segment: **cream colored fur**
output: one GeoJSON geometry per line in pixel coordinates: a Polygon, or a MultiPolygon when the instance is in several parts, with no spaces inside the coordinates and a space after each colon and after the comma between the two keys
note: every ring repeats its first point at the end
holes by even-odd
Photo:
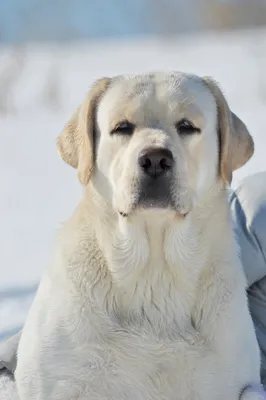
{"type": "Polygon", "coordinates": [[[231,111],[219,88],[213,80],[175,72],[105,78],[96,82],[88,96],[58,139],[58,151],[63,159],[78,170],[80,181],[85,185],[83,198],[72,216],[62,229],[55,246],[53,261],[45,273],[24,328],[19,346],[16,378],[20,400],[238,400],[258,400],[260,395],[246,390],[247,385],[260,385],[260,355],[246,299],[244,274],[237,253],[237,246],[233,233],[227,199],[227,184],[231,182],[232,171],[242,166],[253,154],[253,142],[243,122],[231,111]],[[149,146],[170,148],[174,156],[173,183],[171,190],[172,204],[163,209],[141,207],[139,200],[140,173],[136,158],[144,148],[149,146]],[[190,119],[202,132],[184,136],[177,133],[175,123],[183,118],[190,119]],[[124,119],[135,124],[133,135],[109,134],[116,125],[124,119]]]}

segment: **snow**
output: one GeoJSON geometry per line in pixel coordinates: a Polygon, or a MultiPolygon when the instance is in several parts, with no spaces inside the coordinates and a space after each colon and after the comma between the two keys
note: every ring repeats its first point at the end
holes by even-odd
{"type": "Polygon", "coordinates": [[[0,156],[1,186],[0,209],[1,222],[0,227],[0,341],[17,331],[24,322],[42,272],[49,261],[54,236],[61,223],[71,214],[81,195],[81,190],[76,177],[76,172],[60,160],[55,150],[55,139],[65,123],[82,99],[93,80],[101,76],[122,73],[134,73],[152,70],[181,70],[214,77],[221,85],[232,109],[245,121],[254,138],[256,147],[255,157],[234,175],[233,187],[243,176],[266,169],[265,148],[266,142],[264,116],[266,101],[266,80],[264,72],[266,65],[266,30],[219,34],[209,34],[168,39],[154,38],[143,40],[80,42],[65,45],[29,45],[16,47],[0,46],[0,133],[1,137],[0,156]]]}

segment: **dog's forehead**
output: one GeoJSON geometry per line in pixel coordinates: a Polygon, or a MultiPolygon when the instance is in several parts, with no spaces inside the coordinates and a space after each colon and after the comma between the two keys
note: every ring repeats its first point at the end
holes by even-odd
{"type": "Polygon", "coordinates": [[[214,108],[216,107],[214,98],[201,78],[194,75],[178,72],[172,73],[157,73],[140,75],[120,76],[113,79],[112,83],[102,99],[99,109],[100,114],[110,115],[110,117],[118,115],[124,116],[148,109],[155,112],[165,109],[175,111],[181,108],[192,109],[203,116],[207,116],[209,111],[213,112],[214,108]]]}

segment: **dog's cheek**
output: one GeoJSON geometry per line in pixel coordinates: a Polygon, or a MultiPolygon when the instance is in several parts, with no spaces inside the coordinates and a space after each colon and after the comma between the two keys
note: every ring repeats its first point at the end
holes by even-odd
{"type": "Polygon", "coordinates": [[[189,138],[185,141],[184,146],[186,153],[186,165],[187,187],[189,187],[193,198],[193,204],[195,204],[208,189],[214,184],[216,172],[215,167],[213,169],[213,165],[215,165],[216,159],[216,147],[214,142],[213,144],[208,136],[204,132],[199,136],[189,138]]]}
{"type": "Polygon", "coordinates": [[[185,213],[189,211],[194,203],[195,191],[195,183],[196,169],[193,164],[193,159],[191,163],[190,157],[185,148],[183,151],[179,151],[178,157],[176,157],[176,168],[174,173],[172,185],[171,190],[171,195],[172,199],[177,211],[181,213],[185,213]]]}
{"type": "Polygon", "coordinates": [[[203,143],[199,152],[197,163],[198,174],[197,181],[197,190],[198,196],[202,196],[215,184],[217,180],[218,160],[218,145],[214,136],[209,136],[203,143]]]}
{"type": "Polygon", "coordinates": [[[103,144],[102,146],[100,142],[97,150],[96,163],[96,168],[106,177],[108,177],[109,173],[110,166],[111,160],[111,153],[109,148],[103,144]]]}
{"type": "Polygon", "coordinates": [[[123,156],[120,157],[120,153],[115,158],[111,164],[109,168],[109,182],[111,183],[113,198],[113,207],[119,212],[124,214],[128,214],[131,210],[133,201],[132,200],[133,196],[132,189],[132,178],[130,175],[130,170],[123,162],[123,156]]]}

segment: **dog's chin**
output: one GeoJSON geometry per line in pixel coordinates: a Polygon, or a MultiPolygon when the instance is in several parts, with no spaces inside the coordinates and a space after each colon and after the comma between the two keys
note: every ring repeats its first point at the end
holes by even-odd
{"type": "Polygon", "coordinates": [[[169,202],[164,200],[150,199],[149,200],[145,200],[141,201],[138,203],[136,208],[141,212],[171,212],[175,211],[175,207],[169,202]]]}
{"type": "Polygon", "coordinates": [[[138,206],[136,212],[139,212],[140,214],[149,216],[152,218],[158,218],[163,219],[180,220],[184,219],[187,215],[188,211],[181,210],[179,207],[175,207],[171,204],[167,205],[157,204],[152,204],[152,203],[148,205],[147,204],[138,206]]]}
{"type": "Polygon", "coordinates": [[[117,197],[114,197],[113,206],[120,216],[124,218],[131,217],[139,215],[143,216],[147,215],[156,218],[160,216],[164,218],[177,219],[184,219],[190,212],[192,208],[192,203],[190,198],[181,196],[177,199],[172,196],[170,192],[156,193],[156,195],[152,195],[152,193],[146,193],[136,192],[130,196],[126,197],[124,192],[122,197],[120,192],[117,197]]]}
{"type": "Polygon", "coordinates": [[[183,219],[189,214],[190,210],[180,206],[172,204],[171,202],[167,202],[154,200],[150,200],[148,201],[142,201],[128,207],[127,211],[124,209],[118,209],[119,215],[124,218],[131,217],[129,216],[139,214],[146,215],[150,215],[154,214],[154,218],[159,216],[167,218],[176,219],[183,219]]]}

